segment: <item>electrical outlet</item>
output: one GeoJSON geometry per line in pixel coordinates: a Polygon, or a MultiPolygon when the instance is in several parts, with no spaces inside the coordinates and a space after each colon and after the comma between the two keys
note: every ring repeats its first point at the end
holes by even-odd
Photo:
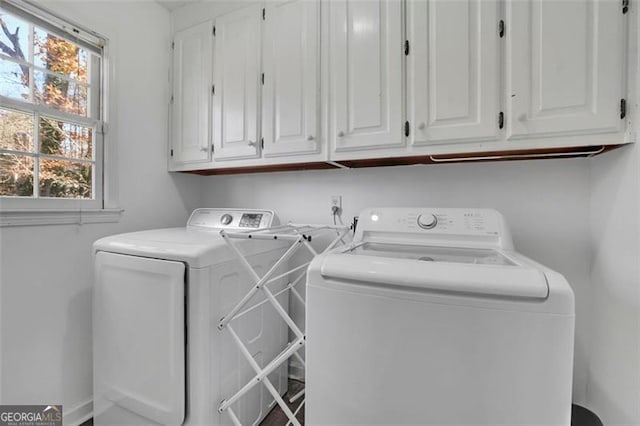
{"type": "Polygon", "coordinates": [[[331,203],[331,210],[333,214],[341,214],[342,210],[342,197],[339,195],[334,195],[333,197],[332,195],[330,199],[331,203]]]}

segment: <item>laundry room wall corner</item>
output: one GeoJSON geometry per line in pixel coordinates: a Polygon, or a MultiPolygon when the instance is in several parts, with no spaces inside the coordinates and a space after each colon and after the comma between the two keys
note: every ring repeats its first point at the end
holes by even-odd
{"type": "Polygon", "coordinates": [[[640,151],[635,144],[590,160],[590,228],[592,307],[589,327],[591,331],[589,351],[590,355],[587,388],[587,406],[599,416],[605,424],[640,424],[640,321],[640,151]]]}

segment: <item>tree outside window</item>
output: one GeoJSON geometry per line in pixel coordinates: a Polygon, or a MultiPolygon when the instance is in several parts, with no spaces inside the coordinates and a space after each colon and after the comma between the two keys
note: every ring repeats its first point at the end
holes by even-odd
{"type": "Polygon", "coordinates": [[[3,102],[0,106],[0,196],[20,197],[92,199],[95,195],[96,129],[100,118],[100,75],[101,57],[93,51],[24,19],[0,9],[0,98],[3,102]]]}

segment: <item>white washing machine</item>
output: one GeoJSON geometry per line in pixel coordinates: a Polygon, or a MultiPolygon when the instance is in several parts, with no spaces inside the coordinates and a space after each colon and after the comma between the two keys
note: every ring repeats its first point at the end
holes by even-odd
{"type": "MultiPolygon", "coordinates": [[[[227,331],[217,329],[218,322],[247,292],[251,282],[219,234],[220,229],[246,229],[271,227],[276,220],[272,211],[259,210],[211,209],[194,210],[186,227],[128,233],[104,238],[94,242],[95,278],[93,322],[94,347],[94,425],[139,425],[143,424],[190,425],[232,424],[227,413],[219,414],[218,407],[222,399],[230,397],[253,377],[254,373],[227,331]]],[[[266,302],[233,321],[234,328],[260,365],[264,366],[287,345],[288,328],[272,307],[266,302]]],[[[258,385],[232,407],[244,425],[258,424],[274,404],[264,386],[258,385]]],[[[258,273],[265,273],[283,253],[284,247],[280,242],[245,240],[236,243],[258,273]]],[[[286,364],[268,377],[282,395],[288,389],[286,364]]],[[[288,291],[277,298],[286,310],[288,304],[288,291]]],[[[285,286],[284,280],[270,285],[274,293],[285,286]]],[[[259,294],[247,307],[261,300],[259,294]]]]}
{"type": "Polygon", "coordinates": [[[317,257],[309,267],[307,294],[307,424],[361,424],[570,425],[574,330],[574,296],[568,283],[561,275],[515,252],[508,228],[499,212],[483,209],[382,208],[365,210],[360,216],[353,244],[317,257]]]}

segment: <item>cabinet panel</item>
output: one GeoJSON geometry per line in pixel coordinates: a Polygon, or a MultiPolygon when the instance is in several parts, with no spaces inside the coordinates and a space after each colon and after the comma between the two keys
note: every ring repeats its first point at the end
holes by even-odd
{"type": "Polygon", "coordinates": [[[346,151],[365,148],[402,147],[404,143],[402,115],[403,110],[402,83],[403,62],[402,41],[402,6],[400,0],[337,0],[329,2],[331,26],[330,56],[332,84],[331,97],[331,111],[333,119],[333,127],[330,139],[336,151],[346,151]]]}
{"type": "Polygon", "coordinates": [[[456,141],[489,139],[497,137],[499,104],[499,43],[498,26],[499,18],[497,0],[464,0],[450,1],[428,0],[409,0],[407,7],[408,37],[410,44],[410,51],[408,57],[408,102],[412,144],[452,142],[456,141]]]}
{"type": "Polygon", "coordinates": [[[212,23],[208,22],[177,33],[174,38],[173,63],[173,87],[171,147],[173,154],[172,160],[177,163],[194,162],[205,162],[210,160],[210,138],[209,125],[212,43],[212,23]]]}
{"type": "Polygon", "coordinates": [[[319,152],[318,115],[318,86],[319,1],[294,0],[282,2],[270,2],[266,4],[266,14],[263,57],[265,79],[263,89],[263,118],[264,156],[274,156],[319,152]]]}
{"type": "Polygon", "coordinates": [[[216,19],[214,70],[215,91],[214,98],[214,160],[253,158],[259,155],[259,116],[261,25],[261,8],[257,5],[233,12],[216,19]]]}
{"type": "Polygon", "coordinates": [[[518,0],[507,2],[508,54],[507,102],[509,113],[507,123],[509,137],[571,135],[604,132],[617,132],[621,130],[620,103],[624,88],[624,20],[619,1],[569,0],[546,1],[538,0],[518,0]]]}

